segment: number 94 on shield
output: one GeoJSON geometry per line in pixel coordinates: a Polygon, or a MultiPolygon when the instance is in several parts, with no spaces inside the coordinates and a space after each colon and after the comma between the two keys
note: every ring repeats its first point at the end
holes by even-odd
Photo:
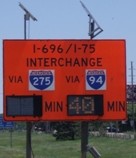
{"type": "Polygon", "coordinates": [[[106,90],[106,70],[94,70],[90,69],[92,70],[87,70],[85,71],[86,85],[86,90],[106,90]]]}

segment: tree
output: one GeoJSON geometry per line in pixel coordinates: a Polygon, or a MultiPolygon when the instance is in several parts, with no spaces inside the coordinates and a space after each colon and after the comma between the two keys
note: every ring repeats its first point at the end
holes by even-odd
{"type": "Polygon", "coordinates": [[[77,131],[77,129],[79,125],[77,122],[58,122],[54,127],[54,129],[58,132],[54,135],[56,138],[56,140],[60,139],[67,140],[65,139],[70,139],[74,140],[75,135],[77,131]]]}

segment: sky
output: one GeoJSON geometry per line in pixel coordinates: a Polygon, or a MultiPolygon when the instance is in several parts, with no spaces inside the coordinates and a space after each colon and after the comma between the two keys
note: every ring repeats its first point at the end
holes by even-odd
{"type": "MultiPolygon", "coordinates": [[[[25,12],[19,6],[19,2],[25,6],[29,12],[39,21],[33,21],[31,18],[27,23],[27,28],[26,33],[27,39],[89,39],[88,33],[89,23],[89,19],[79,0],[18,0],[0,0],[0,23],[0,45],[1,49],[0,54],[0,64],[1,62],[0,71],[0,113],[4,112],[3,111],[3,43],[3,39],[24,39],[24,16],[25,12]]],[[[136,0],[82,0],[82,1],[93,16],[97,22],[103,30],[95,39],[126,39],[126,58],[127,84],[131,84],[131,61],[133,64],[133,75],[134,84],[136,84],[136,60],[136,52],[135,48],[136,44],[136,0]]]]}

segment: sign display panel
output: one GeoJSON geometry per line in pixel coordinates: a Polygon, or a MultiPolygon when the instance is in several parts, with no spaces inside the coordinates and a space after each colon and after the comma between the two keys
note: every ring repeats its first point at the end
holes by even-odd
{"type": "Polygon", "coordinates": [[[7,116],[11,116],[15,117],[18,116],[32,116],[36,117],[37,116],[41,116],[42,114],[42,96],[6,96],[7,110],[6,116],[7,114],[7,116]]]}
{"type": "Polygon", "coordinates": [[[4,103],[3,107],[4,111],[4,119],[8,121],[38,121],[36,120],[45,121],[61,121],[65,120],[70,121],[75,120],[79,121],[90,120],[125,120],[127,115],[126,100],[126,47],[125,40],[3,40],[3,97],[4,103]],[[42,96],[41,106],[32,102],[32,96],[42,96]],[[41,109],[38,115],[34,116],[36,111],[41,109]],[[24,96],[27,98],[19,98],[24,96]],[[9,98],[12,96],[16,98],[9,98]],[[23,107],[23,110],[19,110],[23,107]]]}
{"type": "Polygon", "coordinates": [[[68,108],[68,114],[69,116],[84,115],[82,116],[87,115],[96,115],[100,116],[103,115],[103,96],[101,95],[87,95],[83,96],[77,95],[79,96],[75,96],[71,95],[73,96],[68,96],[67,101],[68,99],[68,104],[67,102],[68,108]]]}

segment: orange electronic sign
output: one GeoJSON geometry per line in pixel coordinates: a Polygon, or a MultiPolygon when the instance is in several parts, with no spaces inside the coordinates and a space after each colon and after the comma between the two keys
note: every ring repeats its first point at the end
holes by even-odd
{"type": "Polygon", "coordinates": [[[76,120],[126,120],[126,64],[125,40],[3,40],[3,75],[4,85],[3,89],[4,99],[4,120],[27,121],[58,121],[65,120],[69,121],[76,120]]]}

